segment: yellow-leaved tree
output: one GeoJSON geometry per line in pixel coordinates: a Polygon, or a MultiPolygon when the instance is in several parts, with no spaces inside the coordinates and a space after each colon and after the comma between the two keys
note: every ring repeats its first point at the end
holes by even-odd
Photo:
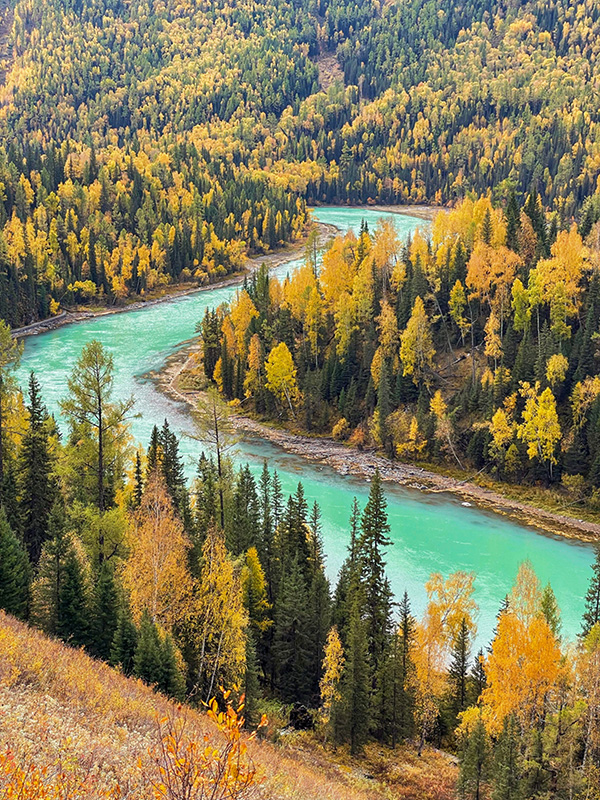
{"type": "Polygon", "coordinates": [[[134,617],[138,623],[146,608],[153,620],[170,630],[181,620],[191,602],[192,582],[188,567],[188,554],[191,544],[176,513],[162,477],[156,469],[150,476],[143,494],[141,504],[132,517],[127,539],[129,555],[123,566],[123,583],[128,593],[134,617]]]}
{"type": "Polygon", "coordinates": [[[426,585],[428,604],[424,617],[417,626],[415,640],[410,654],[415,666],[415,717],[420,740],[419,749],[420,754],[439,713],[440,704],[447,688],[447,661],[451,646],[464,622],[471,635],[475,630],[475,614],[477,607],[473,599],[474,575],[458,571],[444,580],[441,574],[433,573],[426,585]]]}
{"type": "Polygon", "coordinates": [[[266,387],[280,403],[286,403],[294,417],[294,405],[299,401],[299,392],[296,377],[297,371],[290,350],[285,342],[281,342],[272,348],[265,365],[266,377],[266,387]]]}
{"type": "Polygon", "coordinates": [[[560,689],[561,676],[568,666],[562,663],[562,657],[559,643],[542,611],[542,595],[538,581],[530,564],[526,562],[521,567],[509,599],[508,607],[500,616],[491,652],[484,665],[487,684],[481,695],[482,715],[489,732],[496,734],[501,731],[504,720],[510,715],[515,715],[524,730],[531,729],[543,719],[560,689]]]}
{"type": "Polygon", "coordinates": [[[525,405],[522,415],[522,422],[518,427],[518,435],[520,439],[526,442],[529,459],[537,459],[547,465],[550,477],[552,477],[552,466],[557,463],[556,446],[561,437],[561,429],[558,417],[555,398],[549,386],[539,395],[539,383],[533,387],[527,383],[523,383],[521,387],[521,393],[525,398],[525,405]]]}
{"type": "Polygon", "coordinates": [[[428,371],[432,368],[435,352],[430,322],[421,297],[417,296],[413,308],[411,316],[404,331],[401,335],[400,357],[402,362],[404,375],[410,375],[416,385],[426,379],[428,371]]]}
{"type": "Polygon", "coordinates": [[[245,668],[246,634],[248,615],[245,607],[241,572],[227,552],[223,532],[215,527],[208,530],[202,551],[202,570],[195,587],[193,602],[188,609],[187,618],[191,639],[195,650],[196,676],[197,687],[202,699],[208,702],[218,687],[239,685],[245,668]]]}

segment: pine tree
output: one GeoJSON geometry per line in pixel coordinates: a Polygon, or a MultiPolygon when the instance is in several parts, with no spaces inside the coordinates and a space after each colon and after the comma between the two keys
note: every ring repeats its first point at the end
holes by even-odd
{"type": "Polygon", "coordinates": [[[228,528],[226,539],[229,550],[236,556],[258,545],[258,535],[260,528],[260,515],[256,484],[248,465],[239,470],[233,500],[233,508],[231,522],[228,528]]]}
{"type": "Polygon", "coordinates": [[[178,700],[183,700],[185,696],[185,679],[178,664],[176,649],[175,644],[171,635],[167,633],[162,638],[159,649],[160,667],[160,678],[157,684],[157,688],[169,696],[178,700]]]}
{"type": "Polygon", "coordinates": [[[22,545],[11,529],[6,518],[4,511],[0,506],[0,608],[9,613],[20,618],[25,618],[28,609],[30,568],[28,557],[22,545]]]}
{"type": "Polygon", "coordinates": [[[244,680],[243,686],[244,700],[244,713],[245,727],[252,729],[259,723],[259,716],[257,707],[258,703],[259,689],[259,667],[254,636],[249,630],[246,637],[246,652],[244,680]]]}
{"type": "Polygon", "coordinates": [[[121,607],[116,628],[111,647],[110,662],[113,666],[120,666],[124,674],[128,676],[132,674],[134,670],[134,661],[137,648],[138,632],[133,620],[128,605],[121,607]]]}
{"type": "Polygon", "coordinates": [[[541,611],[555,637],[560,640],[562,624],[560,610],[554,593],[550,584],[547,584],[542,593],[541,602],[541,611]]]}
{"type": "Polygon", "coordinates": [[[310,659],[312,679],[311,691],[315,702],[319,694],[319,686],[322,674],[322,666],[327,638],[331,623],[331,600],[329,583],[322,569],[318,569],[314,575],[309,588],[308,599],[308,611],[310,623],[309,629],[310,639],[310,659]]]}
{"type": "Polygon", "coordinates": [[[75,547],[71,545],[66,556],[60,588],[58,614],[57,633],[63,640],[76,647],[86,646],[89,641],[89,615],[88,594],[83,566],[75,547]]]}
{"type": "Polygon", "coordinates": [[[453,716],[453,724],[455,724],[459,713],[465,710],[469,704],[468,695],[468,674],[470,655],[470,633],[464,617],[460,628],[453,644],[449,673],[449,678],[451,690],[451,708],[453,716]]]}
{"type": "Polygon", "coordinates": [[[48,529],[48,520],[56,492],[51,475],[52,467],[49,438],[48,414],[41,400],[39,384],[33,372],[30,376],[29,385],[28,424],[22,443],[19,458],[19,510],[23,540],[27,548],[32,563],[37,566],[48,529]]]}
{"type": "Polygon", "coordinates": [[[518,727],[516,718],[511,714],[504,720],[503,729],[498,740],[495,750],[495,761],[493,769],[493,789],[492,796],[493,800],[521,800],[522,796],[518,727]]]}
{"type": "Polygon", "coordinates": [[[475,705],[478,701],[487,683],[484,667],[484,652],[481,648],[477,654],[472,667],[468,682],[469,690],[469,705],[475,705]]]}
{"type": "Polygon", "coordinates": [[[132,500],[132,504],[134,508],[139,508],[142,499],[144,486],[144,482],[141,464],[141,457],[139,451],[136,451],[136,455],[134,477],[134,486],[132,500]]]}
{"type": "Polygon", "coordinates": [[[115,583],[113,567],[109,562],[105,561],[100,566],[93,590],[91,608],[90,635],[89,648],[92,654],[106,661],[110,660],[112,647],[119,622],[119,600],[115,583]]]}
{"type": "Polygon", "coordinates": [[[146,478],[162,464],[162,449],[160,439],[160,435],[158,427],[154,424],[151,434],[147,455],[147,467],[146,478]]]}
{"type": "Polygon", "coordinates": [[[390,530],[380,474],[377,470],[372,482],[368,501],[361,520],[361,533],[358,545],[361,577],[361,583],[364,588],[365,605],[364,610],[369,654],[373,677],[379,670],[390,628],[391,608],[391,592],[388,579],[385,573],[384,548],[390,545],[391,541],[388,536],[390,530]]]}
{"type": "Polygon", "coordinates": [[[356,755],[361,752],[366,741],[369,727],[369,700],[370,686],[368,644],[365,624],[360,616],[359,603],[355,601],[350,613],[348,633],[348,644],[346,650],[346,664],[343,672],[341,692],[342,696],[343,719],[338,735],[343,735],[344,740],[349,741],[352,755],[356,755]]]}
{"type": "Polygon", "coordinates": [[[265,460],[259,482],[259,491],[258,496],[260,520],[260,535],[258,539],[257,548],[260,562],[264,570],[267,586],[267,591],[269,602],[273,603],[273,573],[274,522],[271,504],[271,477],[265,460]]]}
{"type": "Polygon", "coordinates": [[[163,669],[160,637],[156,626],[147,610],[143,611],[140,623],[133,664],[135,676],[152,686],[159,686],[163,679],[163,669]]]}
{"type": "Polygon", "coordinates": [[[587,636],[596,623],[600,622],[600,546],[595,549],[595,561],[592,567],[592,575],[587,593],[585,599],[585,612],[583,617],[582,632],[582,639],[587,636]]]}
{"type": "Polygon", "coordinates": [[[486,780],[489,766],[490,748],[489,739],[482,719],[479,715],[471,731],[464,735],[461,753],[458,787],[458,795],[461,800],[479,800],[482,796],[483,785],[486,780]]]}
{"type": "Polygon", "coordinates": [[[276,670],[276,679],[280,697],[285,702],[295,702],[306,703],[310,702],[311,682],[311,648],[310,621],[306,606],[306,584],[297,559],[294,559],[287,572],[283,577],[275,609],[275,620],[273,650],[276,670]]]}

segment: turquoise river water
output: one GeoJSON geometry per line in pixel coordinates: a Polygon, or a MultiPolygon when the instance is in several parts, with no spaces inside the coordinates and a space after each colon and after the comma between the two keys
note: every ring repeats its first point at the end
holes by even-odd
{"type": "MultiPolygon", "coordinates": [[[[541,580],[552,584],[562,611],[565,634],[571,639],[577,634],[592,560],[591,546],[549,535],[515,523],[500,515],[465,506],[451,495],[432,495],[387,484],[388,507],[393,543],[387,554],[388,573],[397,598],[406,588],[416,613],[422,612],[425,602],[424,582],[434,570],[446,575],[459,569],[476,572],[476,598],[479,604],[479,643],[484,644],[490,637],[502,597],[509,591],[520,562],[529,557],[541,580]]],[[[36,371],[48,407],[58,415],[58,401],[67,394],[66,379],[85,342],[98,338],[113,354],[115,366],[115,394],[122,398],[134,393],[139,418],[133,421],[133,436],[146,447],[152,426],[166,418],[179,434],[190,430],[191,423],[185,407],[164,396],[145,375],[160,368],[166,359],[194,334],[194,327],[207,307],[213,307],[233,297],[235,286],[204,291],[135,311],[96,318],[26,339],[19,379],[25,388],[29,371],[36,371]]],[[[370,485],[364,480],[338,474],[331,469],[306,462],[261,439],[249,439],[239,444],[235,460],[248,463],[257,474],[265,458],[278,471],[285,492],[292,492],[301,479],[309,502],[318,501],[322,511],[328,574],[333,581],[346,553],[349,510],[354,496],[364,505],[370,485]]],[[[342,230],[358,229],[364,218],[372,228],[383,214],[373,209],[316,208],[315,217],[342,230]]],[[[391,214],[401,236],[428,224],[410,216],[391,214]]],[[[180,446],[190,468],[199,455],[200,445],[183,436],[180,446]]],[[[273,271],[281,277],[299,262],[291,261],[273,271]]]]}

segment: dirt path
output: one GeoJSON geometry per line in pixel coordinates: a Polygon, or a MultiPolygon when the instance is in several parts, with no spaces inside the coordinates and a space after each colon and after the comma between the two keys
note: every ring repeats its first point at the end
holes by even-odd
{"type": "MultiPolygon", "coordinates": [[[[412,465],[391,461],[370,451],[361,451],[326,437],[311,437],[276,428],[239,414],[233,417],[234,426],[243,433],[272,442],[288,452],[314,462],[329,466],[342,475],[350,475],[369,479],[378,468],[383,479],[409,488],[431,493],[452,493],[467,503],[511,517],[521,523],[537,528],[543,532],[588,542],[600,542],[600,525],[542,509],[509,498],[468,481],[461,481],[412,465]]],[[[183,350],[170,357],[160,372],[151,375],[161,391],[193,408],[202,396],[202,392],[186,390],[179,385],[182,372],[192,366],[192,359],[199,351],[199,344],[195,339],[183,350]]]]}

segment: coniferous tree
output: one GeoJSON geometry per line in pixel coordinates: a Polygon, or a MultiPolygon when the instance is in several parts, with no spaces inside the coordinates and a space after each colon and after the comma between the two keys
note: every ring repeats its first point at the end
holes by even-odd
{"type": "Polygon", "coordinates": [[[591,630],[600,620],[600,547],[597,547],[595,553],[595,561],[592,568],[592,575],[587,593],[585,599],[585,610],[583,618],[582,631],[582,637],[585,638],[591,630]]]}
{"type": "Polygon", "coordinates": [[[275,608],[273,652],[276,670],[276,678],[279,695],[284,702],[295,702],[306,703],[310,702],[311,682],[311,646],[310,621],[306,606],[306,582],[296,557],[283,576],[275,608]]]}
{"type": "Polygon", "coordinates": [[[132,674],[134,670],[134,666],[135,654],[137,649],[138,633],[137,629],[133,621],[130,610],[128,605],[122,605],[119,615],[117,625],[111,646],[110,663],[115,666],[120,666],[124,674],[128,676],[132,674]]]}
{"type": "Polygon", "coordinates": [[[25,549],[10,527],[6,518],[4,511],[0,506],[0,608],[9,613],[21,618],[25,618],[28,610],[29,592],[30,566],[25,549]]]}
{"type": "Polygon", "coordinates": [[[160,637],[156,626],[147,610],[144,610],[141,617],[133,663],[133,671],[135,675],[151,686],[159,686],[163,679],[162,652],[160,637]]]}
{"type": "Polygon", "coordinates": [[[345,649],[346,661],[342,677],[341,686],[343,722],[340,723],[340,732],[345,740],[349,742],[352,755],[360,753],[366,741],[369,728],[369,696],[371,689],[371,682],[369,672],[369,664],[368,641],[366,631],[366,626],[360,616],[359,602],[355,601],[350,611],[348,631],[348,643],[345,649]]]}
{"type": "Polygon", "coordinates": [[[183,700],[185,695],[185,679],[179,666],[175,644],[171,635],[167,633],[162,637],[159,648],[160,668],[160,678],[157,684],[158,689],[174,699],[183,700]]]}
{"type": "Polygon", "coordinates": [[[42,545],[48,533],[48,520],[56,492],[51,474],[52,466],[49,437],[48,414],[41,400],[39,383],[32,372],[29,381],[29,396],[27,429],[23,438],[19,459],[19,507],[22,535],[28,551],[31,562],[36,566],[40,557],[42,545]]]}
{"type": "Polygon", "coordinates": [[[493,800],[522,800],[522,787],[520,763],[519,741],[518,722],[512,714],[505,718],[502,731],[495,748],[495,757],[493,769],[493,789],[492,796],[493,800]]]}
{"type": "Polygon", "coordinates": [[[487,683],[484,667],[484,652],[481,648],[475,657],[469,678],[469,705],[475,705],[487,683]]]}
{"type": "Polygon", "coordinates": [[[373,479],[367,504],[362,515],[360,538],[358,544],[358,552],[360,564],[361,582],[364,589],[364,615],[372,674],[375,676],[380,668],[390,628],[391,608],[391,591],[385,571],[384,548],[391,544],[385,499],[379,471],[377,471],[373,479]]]}
{"type": "Polygon", "coordinates": [[[552,632],[557,639],[560,639],[560,635],[562,626],[560,611],[555,595],[550,584],[547,584],[542,593],[541,602],[541,611],[552,632]]]}
{"type": "Polygon", "coordinates": [[[260,673],[253,632],[248,631],[246,638],[246,653],[244,679],[243,685],[244,701],[244,713],[245,727],[252,729],[256,726],[259,720],[257,706],[260,688],[259,679],[260,673]]]}
{"type": "Polygon", "coordinates": [[[80,647],[88,645],[90,638],[88,590],[82,562],[76,547],[71,544],[66,554],[59,593],[59,604],[57,618],[57,633],[63,640],[76,647],[80,647]]]}
{"type": "Polygon", "coordinates": [[[134,508],[139,508],[142,499],[144,486],[144,482],[141,464],[141,459],[140,452],[136,450],[136,455],[134,477],[134,486],[132,500],[132,504],[134,508]]]}
{"type": "Polygon", "coordinates": [[[99,568],[92,594],[89,645],[90,651],[96,656],[107,661],[111,658],[112,645],[114,640],[119,622],[119,601],[113,568],[110,562],[104,561],[99,568]]]}
{"type": "Polygon", "coordinates": [[[454,642],[449,667],[449,678],[451,690],[450,704],[453,716],[453,726],[455,725],[458,714],[466,709],[469,704],[468,691],[468,676],[470,656],[470,633],[464,617],[454,642]]]}
{"type": "Polygon", "coordinates": [[[489,738],[482,719],[479,715],[471,730],[463,735],[460,762],[460,770],[458,784],[458,795],[461,800],[479,800],[483,795],[483,787],[488,775],[490,751],[489,738]]]}

